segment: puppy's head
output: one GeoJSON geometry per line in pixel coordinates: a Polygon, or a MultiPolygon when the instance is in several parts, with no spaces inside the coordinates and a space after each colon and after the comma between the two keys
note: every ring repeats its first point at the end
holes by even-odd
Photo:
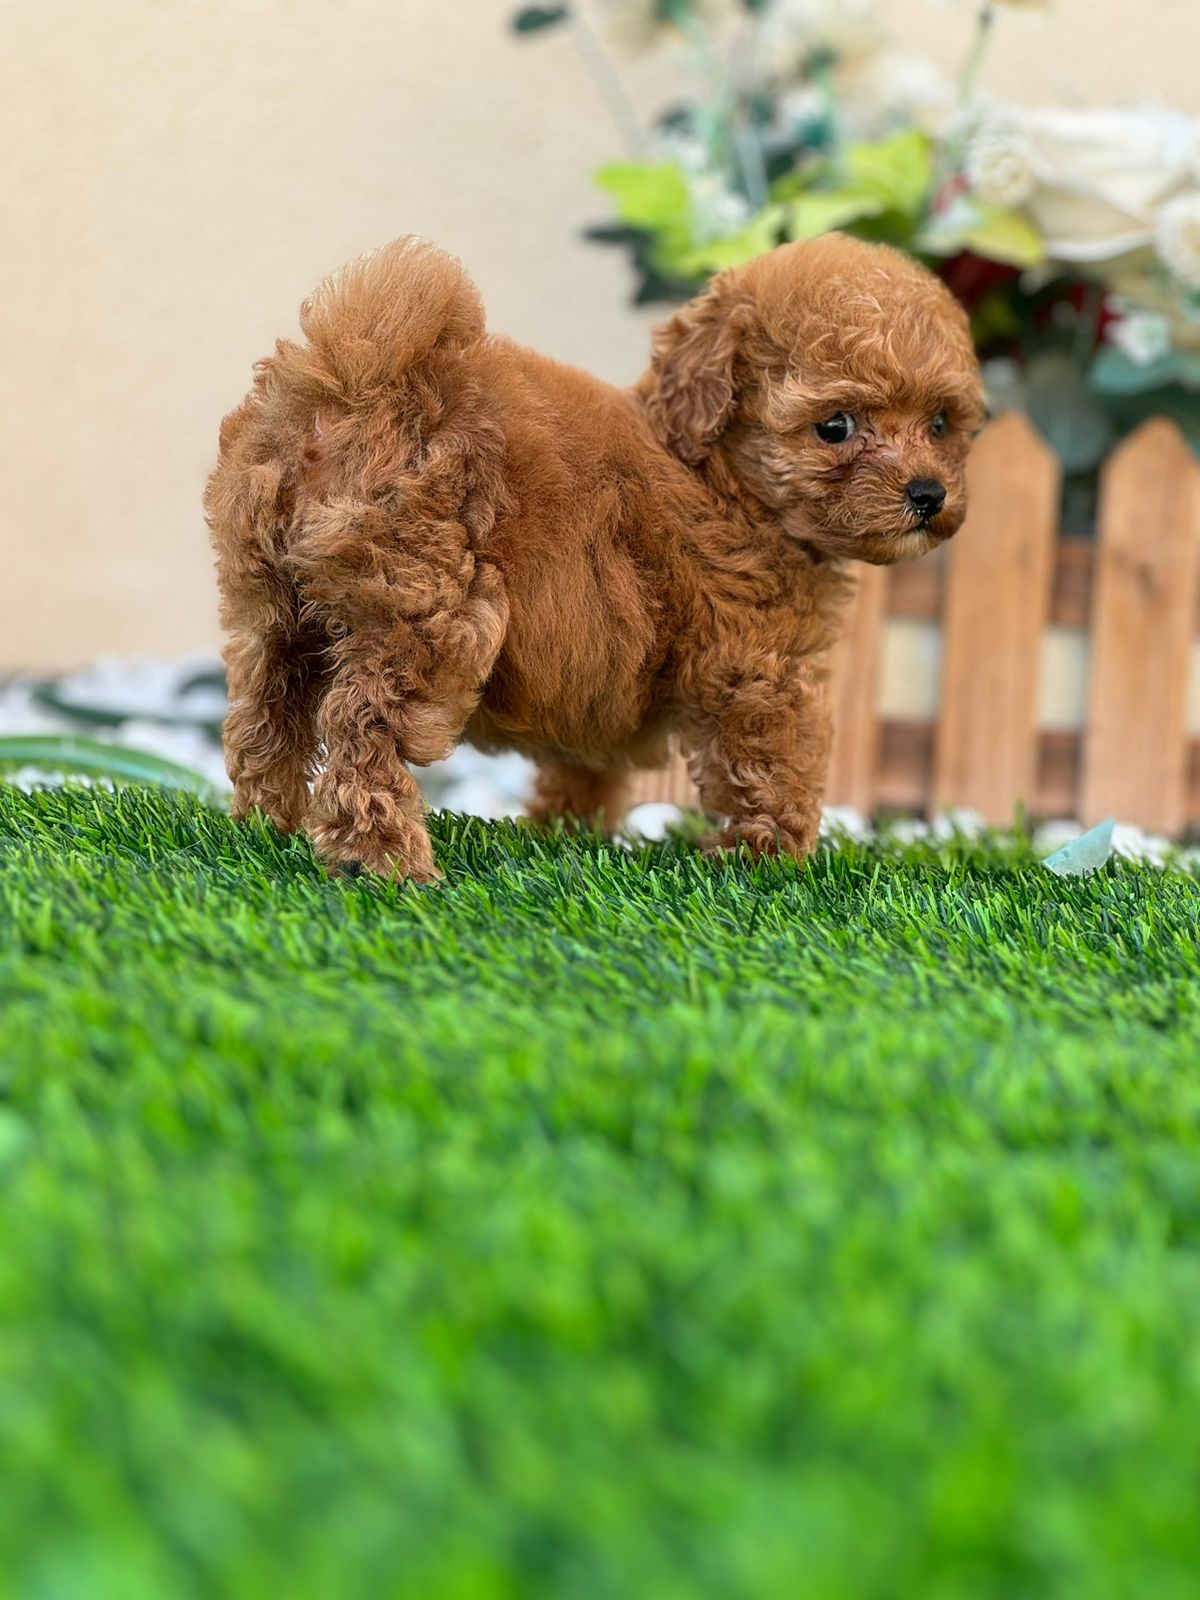
{"type": "Polygon", "coordinates": [[[963,465],[984,414],[981,383],[965,315],[942,283],[897,251],[832,234],[819,240],[787,245],[721,276],[656,335],[653,363],[641,386],[649,418],[664,443],[688,464],[703,470],[722,491],[751,497],[785,533],[826,554],[886,564],[918,555],[958,531],[967,509],[963,465]]]}

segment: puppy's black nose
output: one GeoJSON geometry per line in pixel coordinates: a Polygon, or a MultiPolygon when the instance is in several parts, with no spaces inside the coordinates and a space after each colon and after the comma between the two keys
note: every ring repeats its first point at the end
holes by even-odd
{"type": "Polygon", "coordinates": [[[943,508],[947,495],[947,490],[941,482],[933,479],[920,478],[910,481],[906,487],[907,498],[918,515],[925,519],[934,517],[943,508]]]}

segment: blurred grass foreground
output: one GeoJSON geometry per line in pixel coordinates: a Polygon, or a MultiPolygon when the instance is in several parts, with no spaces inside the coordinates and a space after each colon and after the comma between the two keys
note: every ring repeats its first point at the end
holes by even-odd
{"type": "Polygon", "coordinates": [[[231,822],[188,795],[0,788],[0,1161],[6,1201],[0,1215],[0,1571],[5,1595],[87,1600],[220,1596],[620,1597],[1193,1596],[1200,1564],[1200,1025],[1195,877],[1116,862],[1081,880],[1048,875],[1020,841],[838,845],[809,864],[713,864],[677,843],[626,850],[588,838],[543,838],[514,823],[434,819],[446,884],[433,893],[323,877],[304,842],[231,822]]]}

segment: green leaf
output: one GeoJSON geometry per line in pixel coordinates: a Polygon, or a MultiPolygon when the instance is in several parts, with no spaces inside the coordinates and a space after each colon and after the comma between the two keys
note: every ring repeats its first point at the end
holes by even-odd
{"type": "Polygon", "coordinates": [[[913,129],[874,143],[852,145],[847,153],[846,168],[852,187],[872,194],[883,200],[885,208],[893,208],[913,218],[922,212],[933,184],[934,173],[932,149],[927,137],[913,129]]]}
{"type": "Polygon", "coordinates": [[[1031,418],[1062,461],[1064,472],[1068,474],[1087,471],[1098,465],[1113,441],[1115,431],[1112,421],[1086,383],[1082,370],[1068,352],[1053,350],[1039,355],[1028,366],[1026,377],[1027,405],[1031,418]]]}
{"type": "Polygon", "coordinates": [[[978,349],[998,341],[1017,339],[1022,329],[1021,319],[1008,294],[1004,289],[997,289],[985,295],[971,315],[970,322],[973,341],[978,349]]]}
{"type": "Polygon", "coordinates": [[[646,164],[629,162],[607,165],[596,174],[597,182],[614,197],[618,214],[623,222],[650,235],[649,257],[653,265],[669,277],[687,277],[694,274],[684,265],[694,247],[690,195],[686,182],[678,166],[673,163],[646,164]]]}
{"type": "Polygon", "coordinates": [[[832,175],[832,170],[826,162],[815,166],[810,163],[802,167],[789,169],[773,180],[770,186],[770,197],[776,201],[788,201],[813,190],[818,183],[832,175]]]}
{"type": "Polygon", "coordinates": [[[1045,245],[1034,225],[1018,212],[987,208],[979,223],[965,234],[964,244],[978,255],[1004,264],[1024,269],[1040,264],[1045,258],[1045,245]]]}
{"type": "Polygon", "coordinates": [[[656,230],[689,214],[690,206],[689,190],[681,171],[675,163],[650,164],[628,162],[606,165],[596,175],[596,181],[615,198],[617,212],[623,221],[634,226],[656,230]]]}
{"type": "Polygon", "coordinates": [[[785,205],[786,233],[791,240],[811,239],[868,217],[878,216],[889,208],[884,198],[866,189],[844,187],[836,189],[807,191],[785,205]]]}
{"type": "Polygon", "coordinates": [[[532,6],[524,7],[514,15],[511,24],[513,31],[519,34],[529,34],[563,22],[569,14],[569,8],[563,4],[558,6],[532,6]]]}
{"type": "Polygon", "coordinates": [[[742,264],[767,252],[777,244],[785,227],[788,208],[771,204],[735,235],[711,241],[688,252],[676,265],[688,275],[719,272],[742,264]]]}
{"type": "Polygon", "coordinates": [[[11,773],[26,767],[52,772],[106,779],[115,784],[159,786],[184,791],[210,801],[217,799],[215,788],[201,775],[188,768],[143,751],[81,738],[70,734],[55,735],[20,735],[0,737],[0,773],[11,773]]]}
{"type": "Polygon", "coordinates": [[[1040,264],[1045,258],[1044,242],[1036,229],[1021,213],[987,206],[963,195],[941,215],[930,219],[915,240],[916,249],[938,256],[953,256],[966,248],[985,258],[1022,269],[1040,264]]]}
{"type": "Polygon", "coordinates": [[[876,143],[852,145],[840,173],[828,167],[818,174],[787,174],[776,182],[772,192],[777,201],[786,202],[787,234],[792,239],[807,239],[887,214],[893,215],[901,234],[906,237],[914,218],[923,210],[933,179],[932,154],[926,137],[910,131],[876,143]]]}

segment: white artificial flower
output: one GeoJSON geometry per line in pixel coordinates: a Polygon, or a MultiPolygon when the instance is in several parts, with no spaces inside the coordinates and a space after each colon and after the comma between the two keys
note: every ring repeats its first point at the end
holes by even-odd
{"type": "Polygon", "coordinates": [[[1156,257],[1149,251],[1142,251],[1117,263],[1105,275],[1111,287],[1110,305],[1115,299],[1118,311],[1135,310],[1157,313],[1167,322],[1172,350],[1200,356],[1200,309],[1189,306],[1181,283],[1164,272],[1156,257]]]}
{"type": "Polygon", "coordinates": [[[712,166],[710,153],[703,141],[686,131],[670,130],[660,140],[659,146],[664,156],[678,166],[688,187],[691,203],[693,232],[697,243],[705,243],[737,233],[750,219],[752,209],[742,196],[730,189],[723,174],[712,166]]]}
{"type": "Polygon", "coordinates": [[[933,61],[923,56],[889,51],[872,64],[864,76],[864,88],[876,110],[876,123],[883,125],[913,124],[926,133],[937,133],[946,125],[955,107],[955,92],[951,81],[933,61]]]}
{"type": "Polygon", "coordinates": [[[1028,138],[1038,182],[1025,205],[1026,213],[1044,238],[1048,256],[1056,261],[1097,262],[1110,260],[1151,244],[1160,208],[1192,182],[1191,171],[1200,137],[1200,122],[1159,110],[1025,110],[1011,107],[1007,117],[1028,138]]]}
{"type": "Polygon", "coordinates": [[[1107,338],[1135,365],[1148,366],[1168,355],[1172,346],[1171,329],[1167,318],[1157,312],[1134,309],[1123,314],[1108,327],[1107,338]]]}
{"type": "Polygon", "coordinates": [[[785,89],[778,97],[777,106],[779,120],[789,128],[804,127],[821,123],[828,114],[828,100],[821,90],[810,84],[785,89]]]}
{"type": "Polygon", "coordinates": [[[751,208],[743,197],[728,188],[722,177],[713,171],[686,174],[692,205],[692,219],[694,235],[698,243],[705,243],[737,233],[750,220],[751,208]]]}
{"type": "Polygon", "coordinates": [[[1180,195],[1163,206],[1157,217],[1154,233],[1154,243],[1159,258],[1178,280],[1189,289],[1200,289],[1200,191],[1180,195]]]}
{"type": "Polygon", "coordinates": [[[1163,835],[1147,834],[1134,825],[1118,823],[1113,832],[1112,845],[1114,853],[1129,860],[1153,867],[1161,868],[1167,865],[1171,849],[1171,842],[1163,835]]]}
{"type": "Polygon", "coordinates": [[[795,72],[815,56],[828,52],[839,63],[860,60],[874,54],[880,49],[884,36],[876,0],[778,0],[766,11],[761,24],[758,46],[759,59],[775,74],[785,76],[795,72]]]}
{"type": "Polygon", "coordinates": [[[1030,199],[1038,183],[1033,146],[1028,137],[1018,128],[1001,124],[982,127],[968,143],[964,161],[964,173],[974,194],[987,204],[1007,209],[1016,209],[1030,199]]]}
{"type": "Polygon", "coordinates": [[[675,163],[685,175],[699,174],[707,170],[710,158],[708,149],[703,140],[680,128],[672,128],[663,133],[658,142],[663,157],[675,163]]]}
{"type": "Polygon", "coordinates": [[[950,808],[937,814],[933,819],[929,831],[932,838],[943,843],[959,838],[967,841],[978,840],[986,832],[987,824],[983,814],[971,808],[950,808]]]}
{"type": "Polygon", "coordinates": [[[929,59],[888,48],[888,36],[881,19],[880,0],[777,0],[761,15],[755,57],[780,88],[780,111],[794,126],[823,120],[828,114],[828,93],[836,100],[841,127],[851,138],[874,139],[897,127],[914,125],[929,133],[939,132],[953,109],[955,96],[951,83],[929,59]],[[823,63],[822,87],[796,81],[816,60],[823,63]]]}
{"type": "Polygon", "coordinates": [[[887,839],[894,845],[903,848],[927,840],[930,836],[930,826],[920,818],[897,818],[890,823],[887,830],[887,839]]]}
{"type": "Polygon", "coordinates": [[[867,816],[858,807],[827,805],[823,808],[819,829],[820,837],[836,844],[848,841],[865,842],[873,838],[873,830],[867,816]]]}
{"type": "Polygon", "coordinates": [[[942,134],[955,110],[955,91],[949,79],[926,57],[885,50],[840,62],[834,70],[834,86],[842,127],[851,138],[869,140],[882,137],[890,132],[914,127],[931,136],[942,134]]]}

